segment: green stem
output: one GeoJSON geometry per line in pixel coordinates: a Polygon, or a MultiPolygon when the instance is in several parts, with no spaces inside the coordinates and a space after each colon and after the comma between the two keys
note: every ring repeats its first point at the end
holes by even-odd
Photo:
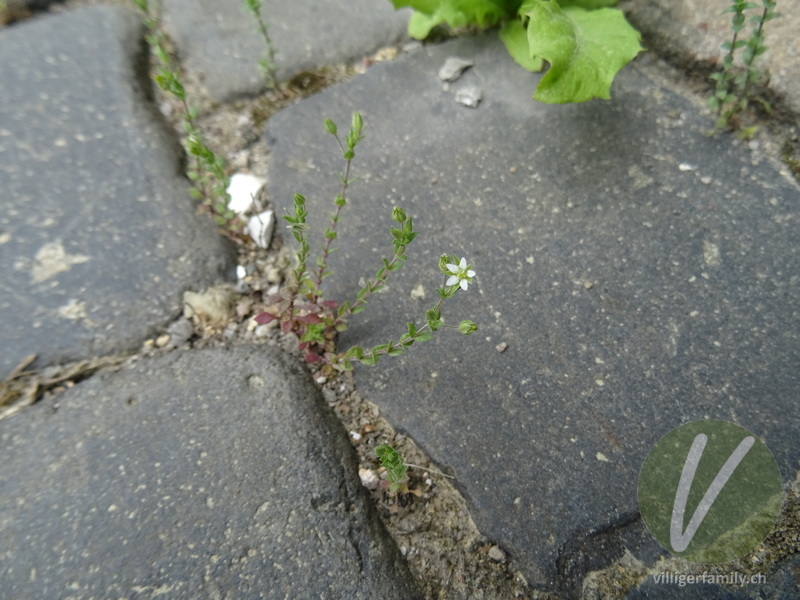
{"type": "MultiPolygon", "coordinates": [[[[346,203],[346,195],[349,184],[349,176],[352,159],[347,159],[345,171],[342,181],[342,188],[340,194],[341,202],[337,202],[337,206],[334,214],[331,220],[331,230],[334,234],[338,223],[341,211],[346,203]]],[[[328,265],[328,258],[331,252],[331,246],[336,236],[326,236],[325,244],[322,250],[321,258],[317,273],[315,277],[315,285],[318,291],[328,265]]],[[[315,303],[319,298],[319,294],[315,292],[315,303]]]]}

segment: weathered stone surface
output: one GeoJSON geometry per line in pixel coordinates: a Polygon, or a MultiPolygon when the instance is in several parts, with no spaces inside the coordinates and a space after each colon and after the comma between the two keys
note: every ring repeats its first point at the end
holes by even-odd
{"type": "Polygon", "coordinates": [[[7,5],[10,9],[15,10],[22,8],[33,10],[43,10],[48,8],[52,4],[56,4],[61,2],[64,0],[6,0],[7,5]]]}
{"type": "Polygon", "coordinates": [[[188,599],[205,598],[301,598],[406,599],[419,597],[404,562],[380,523],[359,482],[353,451],[342,429],[302,369],[278,350],[263,347],[241,347],[171,354],[140,362],[126,371],[99,375],[0,424],[0,440],[4,457],[0,467],[0,588],[6,598],[115,598],[120,597],[188,599]]]}
{"type": "MultiPolygon", "coordinates": [[[[341,0],[322,2],[315,0],[265,0],[262,9],[276,53],[278,79],[282,81],[301,71],[352,60],[400,40],[405,36],[410,10],[395,11],[388,0],[341,0]]],[[[198,75],[212,101],[222,101],[263,90],[266,82],[257,64],[264,54],[264,41],[257,32],[255,21],[243,8],[241,0],[165,0],[165,22],[189,69],[198,75]]]]}
{"type": "MultiPolygon", "coordinates": [[[[732,14],[722,12],[731,6],[730,0],[706,0],[700,3],[693,0],[627,0],[621,4],[632,23],[647,36],[659,54],[677,57],[688,62],[699,61],[720,65],[725,52],[720,46],[725,42],[730,42],[732,35],[731,22],[732,14]]],[[[800,15],[797,11],[782,10],[779,2],[778,9],[780,16],[768,22],[763,29],[767,51],[759,57],[757,64],[758,68],[769,73],[769,86],[778,93],[793,111],[800,114],[800,38],[797,34],[800,29],[800,15]]],[[[740,39],[746,39],[751,36],[754,25],[748,21],[740,35],[740,39]]],[[[761,14],[763,8],[759,4],[757,8],[747,11],[748,18],[761,14]]],[[[742,50],[737,55],[737,63],[741,62],[742,50]]]]}
{"type": "Polygon", "coordinates": [[[265,134],[272,147],[268,191],[273,201],[289,209],[294,191],[306,195],[313,230],[320,232],[338,187],[334,171],[343,167],[336,142],[324,132],[323,118],[333,118],[344,130],[352,110],[361,110],[368,129],[351,171],[362,179],[353,186],[331,264],[336,274],[326,281],[331,299],[353,299],[361,276],[374,273],[390,250],[391,206],[405,207],[420,234],[408,251],[409,261],[343,335],[341,344],[358,343],[366,347],[395,338],[437,301],[433,287],[442,283],[435,265],[441,252],[466,256],[478,273],[476,283],[443,307],[449,323],[472,317],[482,328],[469,339],[447,331],[401,357],[356,370],[360,393],[379,405],[391,422],[411,434],[439,463],[453,468],[480,530],[500,544],[531,581],[575,595],[581,574],[602,568],[628,548],[647,563],[660,550],[639,521],[636,488],[639,469],[656,440],[681,423],[704,418],[731,419],[759,435],[776,456],[784,481],[794,480],[798,463],[800,328],[796,307],[800,296],[800,189],[780,167],[727,136],[707,137],[714,118],[698,108],[700,101],[680,96],[648,80],[646,60],[625,69],[614,84],[611,101],[551,107],[529,100],[537,78],[521,71],[492,37],[479,37],[426,48],[324,92],[274,116],[265,134]],[[475,66],[445,92],[436,74],[448,55],[474,60],[475,66]],[[478,109],[463,108],[453,100],[460,85],[481,84],[486,94],[478,109]],[[416,299],[421,284],[426,298],[416,299]]]}
{"type": "Polygon", "coordinates": [[[3,181],[0,209],[0,262],[3,266],[0,295],[0,379],[28,353],[39,354],[39,365],[136,348],[144,338],[179,313],[183,290],[204,287],[232,274],[233,256],[209,218],[195,214],[196,208],[187,191],[188,182],[179,176],[179,151],[144,98],[135,66],[144,59],[140,27],[135,16],[119,9],[100,7],[46,16],[0,30],[0,175],[3,181]]]}

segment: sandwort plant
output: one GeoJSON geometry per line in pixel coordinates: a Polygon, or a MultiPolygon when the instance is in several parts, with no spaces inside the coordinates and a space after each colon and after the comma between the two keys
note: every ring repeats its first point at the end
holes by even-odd
{"type": "Polygon", "coordinates": [[[165,46],[165,37],[159,26],[160,3],[156,10],[151,9],[148,0],[133,0],[143,15],[142,20],[148,31],[146,40],[158,62],[158,71],[153,78],[158,86],[178,100],[181,108],[181,124],[183,131],[183,145],[191,160],[187,175],[193,184],[188,191],[194,198],[200,201],[202,210],[211,214],[224,233],[235,240],[241,240],[243,224],[234,211],[229,208],[230,197],[227,191],[230,179],[226,172],[224,159],[215,155],[206,143],[197,122],[197,107],[190,107],[187,100],[185,88],[165,46]]]}
{"type": "Polygon", "coordinates": [[[408,467],[401,454],[388,444],[381,444],[374,449],[374,453],[380,460],[381,464],[386,471],[386,481],[390,482],[389,492],[393,494],[396,493],[406,493],[409,491],[408,486],[409,478],[407,472],[408,467]]]}
{"type": "MultiPolygon", "coordinates": [[[[738,115],[746,110],[752,98],[752,88],[765,78],[755,65],[757,58],[766,51],[764,39],[764,24],[777,16],[775,0],[760,0],[761,5],[745,0],[731,0],[731,5],[723,12],[732,14],[731,28],[732,32],[732,41],[721,44],[721,48],[727,51],[722,61],[721,70],[711,75],[711,79],[715,82],[715,91],[708,105],[717,113],[716,129],[726,129],[734,123],[738,115]],[[741,36],[747,21],[746,11],[759,10],[749,18],[753,28],[750,37],[741,36]],[[742,50],[743,69],[737,70],[733,64],[738,50],[742,50]]],[[[769,110],[769,106],[765,101],[760,100],[765,109],[769,110]]]]}
{"type": "MultiPolygon", "coordinates": [[[[355,362],[373,366],[383,355],[394,356],[402,354],[415,343],[432,339],[433,333],[446,325],[442,316],[442,304],[461,290],[467,290],[476,273],[464,258],[458,258],[454,255],[442,255],[438,266],[444,277],[442,288],[437,288],[438,302],[425,313],[422,325],[409,322],[404,333],[397,338],[367,350],[356,345],[343,352],[337,352],[335,341],[337,334],[346,329],[348,318],[364,310],[370,296],[383,288],[389,273],[399,270],[407,260],[406,249],[416,236],[412,219],[403,209],[395,207],[390,215],[394,224],[390,229],[392,249],[391,256],[380,259],[382,264],[373,277],[367,278],[353,300],[340,303],[324,299],[321,288],[324,279],[332,274],[328,263],[344,208],[348,204],[347,195],[350,184],[354,181],[350,174],[357,144],[363,139],[363,119],[357,111],[352,116],[350,129],[343,143],[339,137],[336,124],[329,119],[325,121],[325,130],[338,141],[345,163],[344,172],[338,174],[341,186],[333,201],[336,210],[329,215],[330,223],[323,234],[324,242],[315,261],[311,262],[311,247],[308,234],[306,199],[300,194],[294,194],[292,213],[283,216],[298,244],[297,265],[287,286],[281,293],[266,297],[268,309],[254,318],[260,324],[278,321],[283,333],[294,333],[299,339],[299,348],[304,354],[306,362],[316,365],[324,376],[340,371],[351,370],[355,362]]],[[[474,322],[465,319],[457,327],[462,334],[469,334],[478,329],[474,322]]]]}
{"type": "Polygon", "coordinates": [[[252,16],[256,23],[258,32],[264,41],[265,49],[263,57],[258,64],[264,76],[268,88],[274,89],[283,96],[283,93],[279,86],[277,75],[277,66],[275,60],[276,53],[269,32],[269,27],[261,12],[262,0],[244,0],[244,9],[252,16]]]}

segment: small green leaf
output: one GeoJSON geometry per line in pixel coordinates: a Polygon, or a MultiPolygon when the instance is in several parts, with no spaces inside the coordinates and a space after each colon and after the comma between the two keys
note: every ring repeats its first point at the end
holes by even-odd
{"type": "Polygon", "coordinates": [[[358,346],[353,346],[347,351],[345,356],[348,358],[353,358],[360,359],[365,355],[362,347],[358,346]]]}
{"type": "Polygon", "coordinates": [[[430,331],[426,330],[416,336],[416,340],[420,342],[429,341],[434,338],[430,331]]]}

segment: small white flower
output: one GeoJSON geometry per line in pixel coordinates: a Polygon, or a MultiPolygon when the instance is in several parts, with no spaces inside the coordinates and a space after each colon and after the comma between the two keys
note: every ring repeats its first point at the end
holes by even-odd
{"type": "Polygon", "coordinates": [[[446,263],[447,270],[453,274],[446,280],[446,285],[449,286],[458,284],[464,290],[468,290],[468,284],[472,283],[472,279],[476,274],[476,272],[470,268],[472,266],[467,264],[466,260],[463,256],[458,265],[446,263]]]}

